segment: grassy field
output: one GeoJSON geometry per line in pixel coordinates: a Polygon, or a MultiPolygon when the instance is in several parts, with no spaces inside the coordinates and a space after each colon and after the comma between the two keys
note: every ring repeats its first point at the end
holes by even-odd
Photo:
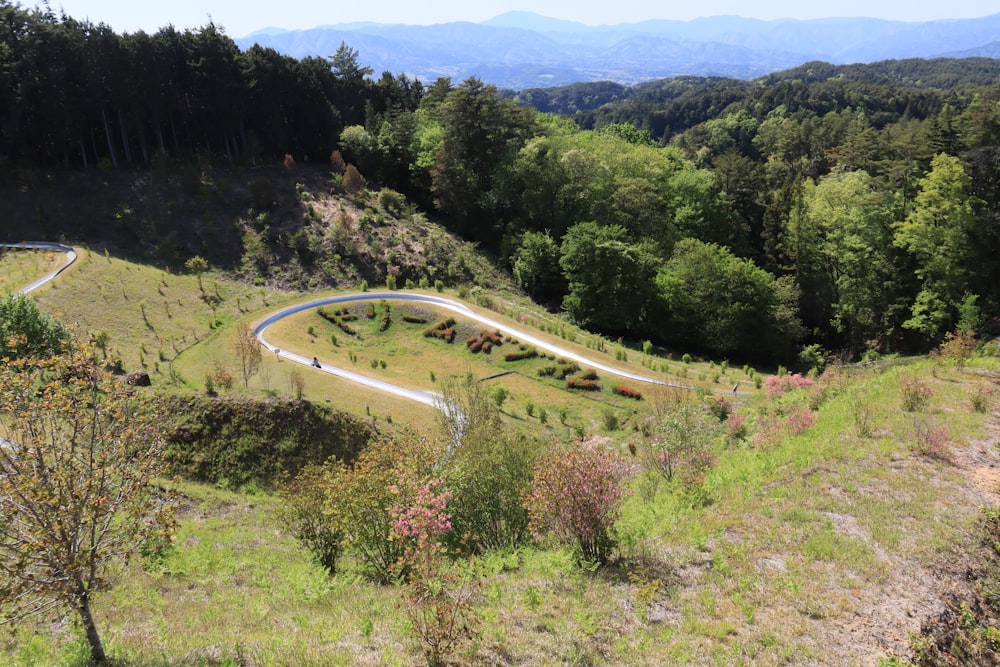
{"type": "MultiPolygon", "coordinates": [[[[964,578],[975,546],[980,505],[996,500],[996,486],[977,491],[974,472],[997,465],[998,415],[974,411],[971,401],[979,387],[997,387],[1000,369],[995,362],[962,371],[923,364],[878,371],[744,407],[749,420],[760,421],[778,405],[818,404],[816,425],[797,435],[757,440],[757,426],[746,441],[720,446],[704,484],[708,496],[697,503],[675,486],[638,477],[619,524],[622,544],[618,560],[595,573],[577,567],[567,552],[530,548],[474,560],[477,633],[457,659],[468,664],[578,665],[583,664],[871,664],[908,651],[910,636],[964,578]],[[947,459],[929,458],[915,450],[913,428],[917,420],[931,420],[951,433],[947,459]],[[899,380],[908,373],[926,380],[935,392],[929,406],[914,414],[900,409],[899,380]],[[857,405],[871,406],[874,432],[860,425],[857,405]]],[[[243,495],[182,483],[184,503],[176,545],[161,564],[129,567],[118,587],[98,597],[98,614],[112,654],[126,665],[406,665],[422,663],[395,587],[367,584],[348,558],[343,572],[329,579],[283,529],[279,501],[267,495],[243,495]]],[[[80,642],[67,625],[23,627],[5,644],[10,664],[82,664],[80,642]]]]}
{"type": "Polygon", "coordinates": [[[56,269],[63,261],[62,254],[31,250],[0,248],[0,295],[16,292],[42,276],[56,269]]]}
{"type": "MultiPolygon", "coordinates": [[[[641,372],[650,368],[715,389],[738,383],[752,395],[732,400],[731,409],[746,420],[746,433],[713,443],[714,462],[696,492],[641,469],[638,459],[618,529],[620,549],[611,565],[595,570],[579,568],[568,551],[530,547],[469,561],[476,619],[474,636],[454,656],[458,664],[585,665],[737,664],[888,665],[892,656],[913,656],[913,636],[956,595],[972,590],[967,575],[979,567],[981,507],[997,505],[1000,462],[1000,364],[994,356],[961,367],[931,360],[904,360],[867,369],[844,368],[807,387],[774,396],[754,389],[757,372],[645,355],[589,336],[524,305],[497,301],[493,307],[512,320],[641,372]],[[908,411],[902,401],[908,381],[924,382],[932,394],[926,405],[908,411]],[[786,424],[808,409],[815,423],[796,430],[786,424]]],[[[422,665],[398,587],[369,584],[350,557],[337,577],[327,577],[289,533],[276,496],[250,495],[181,482],[182,505],[176,543],[161,562],[129,564],[116,587],[97,596],[96,615],[109,651],[119,665],[422,665]]],[[[435,389],[448,375],[514,373],[489,381],[507,386],[506,419],[552,440],[598,433],[623,454],[641,438],[634,428],[647,413],[678,402],[707,400],[706,392],[651,392],[639,403],[606,392],[582,396],[536,373],[549,359],[505,362],[502,353],[517,346],[507,341],[489,355],[469,353],[464,341],[479,330],[461,322],[454,344],[423,338],[422,331],[444,313],[392,305],[393,323],[382,333],[361,304],[351,337],[310,310],[272,329],[275,344],[414,388],[435,389]],[[406,315],[428,314],[428,324],[405,324],[406,315]],[[607,412],[620,416],[617,430],[605,428],[607,412]]],[[[302,295],[262,292],[208,276],[182,276],[86,252],[78,265],[37,296],[44,307],[89,333],[106,327],[126,369],[153,368],[154,383],[199,390],[204,372],[232,361],[228,341],[234,321],[253,321],[302,295]],[[157,313],[148,305],[155,300],[169,305],[157,313]],[[214,311],[205,296],[219,294],[214,311]]],[[[22,625],[0,643],[0,661],[11,665],[86,664],[86,651],[72,617],[22,625]]],[[[386,424],[409,422],[433,434],[434,411],[304,369],[308,399],[334,402],[386,424]]],[[[250,391],[289,393],[290,362],[267,358],[250,391]]]]}

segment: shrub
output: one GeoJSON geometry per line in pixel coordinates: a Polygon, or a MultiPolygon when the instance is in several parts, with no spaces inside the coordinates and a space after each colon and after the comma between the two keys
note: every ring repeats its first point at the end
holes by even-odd
{"type": "Polygon", "coordinates": [[[753,438],[754,443],[762,445],[773,443],[785,435],[796,435],[815,425],[815,414],[807,407],[799,407],[784,415],[773,415],[764,419],[759,423],[759,427],[753,438]]]}
{"type": "Polygon", "coordinates": [[[305,387],[305,380],[302,374],[297,369],[293,369],[290,374],[290,388],[292,393],[297,400],[302,400],[305,387]]]}
{"type": "Polygon", "coordinates": [[[620,421],[614,410],[610,408],[605,408],[602,413],[602,419],[604,430],[610,432],[620,429],[620,421]]]}
{"type": "Polygon", "coordinates": [[[538,357],[537,349],[530,347],[525,349],[510,353],[505,355],[505,361],[512,362],[538,357]]]}
{"type": "Polygon", "coordinates": [[[406,200],[405,196],[400,193],[390,189],[386,188],[380,191],[378,197],[379,205],[385,210],[397,214],[401,212],[405,206],[406,200]]]}
{"type": "Polygon", "coordinates": [[[413,315],[407,314],[403,314],[402,318],[404,322],[414,324],[424,324],[428,321],[424,318],[413,315]]]}
{"type": "Polygon", "coordinates": [[[412,505],[412,480],[423,479],[433,462],[432,451],[423,440],[396,441],[383,438],[374,441],[361,453],[352,468],[340,470],[330,478],[327,499],[327,508],[331,518],[342,527],[345,543],[356,553],[368,575],[377,582],[387,583],[393,580],[400,561],[412,546],[407,540],[395,539],[393,508],[400,505],[412,505]]]}
{"type": "Polygon", "coordinates": [[[900,378],[899,383],[903,409],[908,412],[916,412],[925,409],[933,395],[933,391],[926,381],[907,375],[900,378]]]}
{"type": "Polygon", "coordinates": [[[446,485],[455,493],[449,505],[452,515],[454,546],[479,552],[497,549],[514,549],[522,543],[528,531],[528,513],[521,500],[529,489],[538,444],[528,438],[510,433],[503,427],[496,403],[482,384],[468,379],[442,381],[443,400],[458,410],[439,412],[443,431],[451,436],[452,447],[443,460],[442,472],[446,485]]]}
{"type": "Polygon", "coordinates": [[[994,393],[991,387],[981,384],[977,388],[971,399],[971,404],[974,411],[980,413],[985,413],[988,411],[990,403],[994,393]]]}
{"type": "Polygon", "coordinates": [[[524,500],[530,519],[530,530],[539,539],[551,539],[558,543],[571,545],[576,549],[581,560],[599,563],[607,563],[615,546],[614,526],[620,514],[620,506],[626,492],[622,484],[627,472],[627,464],[619,455],[580,443],[568,450],[557,450],[543,457],[535,467],[531,490],[524,500]]]}
{"type": "Polygon", "coordinates": [[[612,392],[618,395],[636,400],[642,400],[643,397],[641,392],[624,385],[613,387],[612,392]]]}
{"type": "Polygon", "coordinates": [[[364,178],[353,164],[348,164],[345,169],[342,179],[342,184],[345,191],[351,195],[357,195],[364,189],[366,182],[364,178]]]}
{"type": "Polygon", "coordinates": [[[779,374],[768,377],[766,382],[768,397],[772,400],[792,390],[801,388],[803,389],[811,387],[815,384],[814,380],[810,379],[799,374],[786,375],[779,370],[779,374]]]}
{"type": "Polygon", "coordinates": [[[566,388],[587,391],[602,391],[602,385],[598,382],[594,380],[584,378],[581,376],[576,377],[570,377],[566,379],[566,388]]]}
{"type": "Polygon", "coordinates": [[[503,404],[509,396],[509,390],[503,385],[497,384],[490,387],[490,396],[496,405],[498,409],[502,409],[503,404]]]}
{"type": "Polygon", "coordinates": [[[216,387],[227,391],[232,389],[234,382],[234,374],[218,362],[216,361],[212,375],[212,381],[216,387]]]}
{"type": "Polygon", "coordinates": [[[384,332],[391,326],[391,305],[385,300],[383,299],[379,301],[377,310],[379,317],[379,332],[384,332]]]}
{"type": "Polygon", "coordinates": [[[334,458],[323,465],[310,464],[303,468],[293,482],[281,490],[283,522],[291,532],[311,553],[315,562],[325,569],[331,576],[336,574],[336,568],[343,549],[343,530],[336,518],[329,516],[326,510],[327,488],[330,478],[343,473],[344,465],[334,458]]]}
{"type": "Polygon", "coordinates": [[[431,337],[441,339],[449,343],[453,343],[456,333],[454,328],[455,323],[454,319],[449,318],[429,328],[424,331],[424,337],[431,337]]]}
{"type": "Polygon", "coordinates": [[[731,401],[726,396],[718,395],[708,402],[708,407],[709,413],[721,422],[725,422],[733,410],[731,401]]]}
{"type": "Polygon", "coordinates": [[[950,434],[947,428],[936,427],[928,421],[919,418],[914,420],[913,429],[913,450],[921,456],[950,463],[952,459],[949,447],[950,434]]]}
{"type": "Polygon", "coordinates": [[[669,481],[678,478],[685,489],[692,489],[701,485],[706,471],[713,465],[712,444],[721,435],[721,424],[696,406],[686,404],[662,415],[651,427],[652,436],[642,457],[645,467],[658,473],[669,481]]]}
{"type": "Polygon", "coordinates": [[[798,361],[799,365],[803,370],[808,371],[815,369],[818,372],[822,372],[826,365],[826,356],[822,347],[818,344],[812,344],[804,347],[798,354],[798,361]]]}
{"type": "Polygon", "coordinates": [[[963,331],[960,330],[946,333],[944,342],[934,351],[935,355],[953,362],[961,369],[970,357],[974,354],[976,347],[975,333],[971,331],[963,331]]]}
{"type": "MultiPolygon", "coordinates": [[[[443,557],[441,541],[453,528],[446,508],[451,495],[450,491],[438,491],[440,480],[434,479],[422,484],[412,482],[406,483],[408,502],[397,502],[391,509],[395,537],[409,544],[408,552],[399,567],[408,579],[402,590],[407,615],[427,661],[431,666],[448,664],[459,643],[470,634],[469,626],[473,616],[471,579],[443,557]]],[[[391,485],[393,493],[404,494],[401,485],[391,485]]]]}
{"type": "Polygon", "coordinates": [[[489,354],[493,346],[502,344],[503,340],[498,332],[482,332],[477,336],[473,336],[466,340],[466,344],[469,350],[474,353],[482,352],[489,354]]]}

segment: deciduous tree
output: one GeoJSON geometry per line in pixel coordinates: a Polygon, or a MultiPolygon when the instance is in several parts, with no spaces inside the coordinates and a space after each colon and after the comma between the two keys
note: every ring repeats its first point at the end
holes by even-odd
{"type": "Polygon", "coordinates": [[[110,585],[120,563],[139,553],[157,552],[172,540],[173,514],[169,496],[154,484],[162,469],[162,438],[155,415],[134,390],[99,370],[83,350],[75,350],[65,355],[44,360],[16,360],[0,371],[0,434],[5,440],[0,442],[0,596],[4,621],[13,622],[58,608],[70,608],[79,615],[95,664],[107,659],[92,610],[94,594],[110,585]]]}
{"type": "Polygon", "coordinates": [[[247,322],[241,322],[236,325],[231,341],[232,347],[240,361],[244,388],[248,387],[249,380],[259,369],[262,358],[260,346],[252,327],[247,322]]]}
{"type": "Polygon", "coordinates": [[[932,159],[931,170],[920,182],[920,191],[915,200],[912,212],[895,230],[894,244],[908,251],[917,261],[916,275],[922,284],[911,308],[911,317],[902,326],[921,332],[931,340],[938,338],[949,328],[961,300],[966,291],[968,275],[965,264],[970,250],[970,232],[975,217],[969,192],[971,181],[959,158],[942,153],[932,159]]]}
{"type": "Polygon", "coordinates": [[[35,300],[26,295],[12,295],[0,298],[0,362],[6,358],[29,357],[45,357],[57,353],[65,343],[70,340],[70,333],[63,323],[51,317],[39,309],[35,300]]]}

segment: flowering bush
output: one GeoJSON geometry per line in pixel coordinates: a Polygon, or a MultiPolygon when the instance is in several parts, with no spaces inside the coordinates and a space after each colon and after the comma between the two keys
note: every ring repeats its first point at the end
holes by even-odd
{"type": "Polygon", "coordinates": [[[437,479],[432,479],[411,490],[405,488],[415,486],[411,480],[403,484],[391,484],[388,488],[393,495],[401,497],[401,501],[392,505],[391,514],[393,518],[392,527],[395,537],[410,541],[415,552],[420,554],[430,550],[436,550],[441,537],[451,530],[450,516],[446,511],[446,505],[452,494],[447,490],[438,492],[441,482],[437,479]]]}
{"type": "Polygon", "coordinates": [[[769,444],[774,442],[786,435],[797,435],[814,426],[816,422],[814,413],[807,407],[797,407],[786,414],[778,414],[763,418],[758,430],[753,439],[756,444],[769,444]]]}
{"type": "Polygon", "coordinates": [[[726,426],[728,436],[730,440],[735,441],[745,440],[747,434],[746,417],[734,412],[727,417],[726,426]]]}
{"type": "Polygon", "coordinates": [[[399,570],[409,578],[402,591],[405,611],[429,665],[444,665],[461,641],[468,636],[473,614],[471,579],[455,564],[443,557],[442,539],[453,529],[446,506],[452,495],[448,490],[440,490],[441,480],[432,479],[423,483],[408,481],[390,486],[389,491],[402,499],[391,508],[393,536],[409,546],[405,556],[398,564],[399,570]]]}
{"type": "Polygon", "coordinates": [[[950,439],[950,434],[947,428],[939,428],[928,422],[918,418],[913,425],[913,431],[914,437],[913,450],[922,456],[947,462],[951,462],[951,453],[948,446],[950,439]]]}
{"type": "Polygon", "coordinates": [[[933,391],[926,381],[910,376],[902,376],[899,382],[903,408],[906,412],[916,412],[925,409],[933,395],[933,391]]]}
{"type": "Polygon", "coordinates": [[[780,376],[769,376],[766,381],[768,397],[772,400],[790,391],[800,388],[809,388],[816,383],[812,380],[797,373],[796,374],[780,376]]]}
{"type": "Polygon", "coordinates": [[[574,545],[583,560],[602,563],[608,560],[615,545],[613,529],[620,513],[620,505],[625,493],[622,482],[627,472],[627,465],[624,459],[615,453],[580,444],[568,451],[561,450],[550,453],[537,463],[531,489],[525,499],[530,519],[530,531],[539,539],[550,538],[560,543],[574,545]]]}
{"type": "Polygon", "coordinates": [[[396,518],[391,510],[399,504],[413,503],[410,497],[415,491],[407,481],[422,478],[430,468],[434,458],[432,450],[424,441],[379,439],[372,442],[359,456],[352,468],[344,468],[329,476],[327,483],[326,511],[331,520],[341,527],[345,542],[358,556],[371,578],[382,583],[392,581],[398,569],[398,564],[412,546],[410,541],[398,538],[395,528],[396,518]]]}
{"type": "Polygon", "coordinates": [[[801,408],[787,415],[784,426],[787,431],[790,435],[796,435],[814,426],[816,422],[814,414],[808,407],[801,408]]]}

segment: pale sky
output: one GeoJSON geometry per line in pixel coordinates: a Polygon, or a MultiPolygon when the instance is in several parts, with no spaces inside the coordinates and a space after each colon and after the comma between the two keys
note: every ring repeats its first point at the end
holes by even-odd
{"type": "MultiPolygon", "coordinates": [[[[62,9],[73,18],[108,24],[118,32],[153,31],[170,23],[179,29],[200,27],[208,22],[209,17],[231,37],[238,38],[265,27],[303,29],[323,25],[361,21],[426,25],[454,21],[482,21],[512,10],[530,11],[546,16],[595,25],[658,19],[688,20],[699,17],[734,15],[763,19],[790,18],[867,17],[914,21],[954,18],[976,18],[1000,12],[995,0],[841,0],[834,2],[791,0],[715,0],[654,2],[650,0],[495,0],[489,3],[464,0],[433,0],[426,2],[409,0],[226,0],[50,0],[51,7],[58,13],[62,9]]],[[[24,7],[32,7],[39,3],[35,0],[14,0],[24,7]]]]}

